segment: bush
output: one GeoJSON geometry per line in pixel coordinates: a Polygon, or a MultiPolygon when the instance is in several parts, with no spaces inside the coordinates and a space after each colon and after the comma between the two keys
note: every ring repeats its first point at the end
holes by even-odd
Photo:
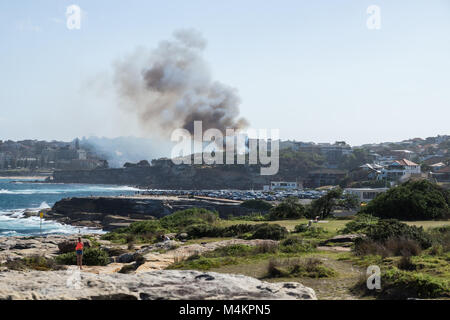
{"type": "MultiPolygon", "coordinates": [[[[108,264],[110,260],[108,255],[105,251],[98,248],[86,248],[83,253],[83,265],[94,266],[104,266],[108,264]]],[[[56,258],[57,263],[67,265],[76,265],[77,263],[76,259],[76,255],[75,251],[70,253],[66,253],[58,256],[56,258]]]]}
{"type": "Polygon", "coordinates": [[[240,216],[235,216],[231,215],[227,218],[230,220],[235,220],[254,221],[265,221],[269,220],[269,215],[267,214],[262,214],[258,212],[254,213],[252,213],[248,215],[240,216]]]}
{"type": "Polygon", "coordinates": [[[316,249],[316,245],[313,242],[302,239],[298,237],[290,237],[280,242],[279,251],[286,253],[295,253],[312,252],[316,249]]]}
{"type": "Polygon", "coordinates": [[[439,227],[431,229],[429,232],[429,234],[433,243],[433,246],[437,246],[437,247],[441,248],[443,254],[450,251],[450,226],[442,226],[444,227],[439,227]]]}
{"type": "Polygon", "coordinates": [[[269,202],[259,199],[255,199],[251,200],[247,200],[241,203],[241,206],[246,208],[253,209],[265,212],[266,211],[270,210],[273,206],[269,202]]]}
{"type": "Polygon", "coordinates": [[[265,239],[280,240],[284,238],[285,238],[288,233],[287,229],[277,224],[259,224],[256,229],[251,236],[251,239],[265,239]]]}
{"type": "Polygon", "coordinates": [[[350,233],[365,233],[368,229],[370,227],[376,224],[378,224],[377,223],[379,219],[371,215],[365,214],[358,214],[355,219],[347,223],[343,229],[338,232],[343,234],[350,233]]]}
{"type": "Polygon", "coordinates": [[[403,256],[400,260],[397,265],[399,269],[404,270],[412,271],[416,269],[416,266],[412,261],[410,256],[403,256]]]}
{"type": "Polygon", "coordinates": [[[448,281],[440,279],[427,275],[421,273],[404,271],[398,269],[394,267],[394,268],[387,270],[383,276],[382,274],[383,284],[383,294],[389,297],[389,298],[404,299],[412,297],[423,298],[427,298],[450,297],[450,289],[448,281]]]}
{"type": "Polygon", "coordinates": [[[308,225],[304,224],[299,224],[294,227],[294,232],[297,233],[301,233],[305,232],[309,229],[308,225]]]}
{"type": "Polygon", "coordinates": [[[420,254],[422,250],[420,244],[414,240],[401,238],[391,238],[386,241],[384,245],[388,252],[395,256],[401,256],[405,257],[416,256],[420,254]]]}
{"type": "Polygon", "coordinates": [[[323,227],[313,226],[311,227],[309,227],[307,231],[303,232],[303,236],[310,237],[319,237],[328,233],[323,227]]]}
{"type": "Polygon", "coordinates": [[[443,246],[439,244],[436,244],[432,246],[430,250],[430,254],[435,256],[439,256],[443,255],[444,252],[443,247],[443,246]]]}
{"type": "Polygon", "coordinates": [[[269,213],[269,220],[297,219],[303,217],[305,213],[305,209],[303,205],[299,201],[296,197],[289,197],[276,206],[271,209],[269,213]]]}
{"type": "Polygon", "coordinates": [[[208,252],[203,255],[206,257],[225,257],[230,256],[234,257],[241,256],[246,256],[252,253],[253,249],[253,247],[247,245],[239,244],[236,244],[227,246],[223,247],[220,247],[210,252],[208,252]]]}
{"type": "Polygon", "coordinates": [[[300,277],[321,278],[332,277],[337,274],[334,270],[323,265],[323,262],[318,259],[314,258],[309,258],[304,260],[298,259],[277,260],[271,259],[268,264],[267,269],[267,278],[287,277],[300,277]]]}
{"type": "Polygon", "coordinates": [[[258,228],[258,224],[253,225],[249,224],[235,224],[237,225],[233,225],[223,228],[219,234],[223,237],[234,237],[243,235],[243,234],[252,232],[258,228]]]}
{"type": "Polygon", "coordinates": [[[170,215],[164,217],[159,220],[162,227],[168,230],[175,232],[180,232],[185,228],[191,225],[196,224],[212,224],[220,219],[217,212],[213,212],[202,208],[193,208],[189,209],[175,212],[170,215]]]}
{"type": "Polygon", "coordinates": [[[220,236],[221,232],[221,229],[207,224],[202,223],[204,224],[196,224],[189,226],[184,230],[188,235],[188,237],[192,239],[196,238],[209,237],[215,237],[220,236]]]}
{"type": "Polygon", "coordinates": [[[364,207],[361,212],[373,215],[382,218],[393,218],[403,220],[421,220],[446,219],[450,217],[450,193],[438,185],[425,180],[418,181],[409,181],[396,187],[390,189],[386,192],[377,196],[364,207]]]}
{"type": "Polygon", "coordinates": [[[426,233],[424,231],[422,227],[410,226],[406,224],[393,219],[389,219],[387,220],[381,220],[376,224],[368,227],[366,233],[367,237],[372,240],[379,243],[385,243],[389,239],[408,239],[416,241],[422,247],[420,248],[426,249],[432,245],[431,237],[426,233]]]}

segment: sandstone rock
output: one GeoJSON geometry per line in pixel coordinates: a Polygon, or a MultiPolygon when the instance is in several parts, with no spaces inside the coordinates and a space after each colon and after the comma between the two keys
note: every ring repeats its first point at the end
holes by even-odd
{"type": "Polygon", "coordinates": [[[357,239],[362,238],[365,236],[361,234],[345,234],[343,235],[338,235],[332,238],[326,240],[320,243],[321,245],[325,245],[329,243],[340,243],[353,242],[357,239]]]}
{"type": "Polygon", "coordinates": [[[89,272],[80,272],[80,282],[73,281],[75,271],[55,271],[41,272],[37,271],[25,272],[12,271],[6,272],[0,272],[0,299],[71,299],[122,299],[145,300],[168,299],[172,300],[181,299],[189,300],[196,299],[200,300],[207,299],[250,299],[254,300],[261,299],[300,299],[317,300],[314,290],[296,282],[274,283],[264,282],[248,276],[186,270],[166,270],[134,274],[101,274],[97,275],[89,272]]]}

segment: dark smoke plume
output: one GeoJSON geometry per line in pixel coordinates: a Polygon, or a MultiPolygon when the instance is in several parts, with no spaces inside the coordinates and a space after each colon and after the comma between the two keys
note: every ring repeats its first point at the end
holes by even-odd
{"type": "Polygon", "coordinates": [[[235,89],[216,81],[212,80],[208,65],[202,56],[202,52],[206,46],[206,42],[199,33],[193,30],[182,30],[174,33],[174,40],[160,42],[157,48],[149,52],[139,51],[129,58],[115,64],[115,84],[124,106],[131,112],[135,112],[145,129],[149,131],[156,131],[165,135],[170,135],[173,129],[184,128],[193,133],[193,122],[199,120],[203,121],[203,129],[216,128],[225,133],[226,128],[242,129],[248,126],[248,122],[244,119],[239,117],[239,108],[240,100],[235,89]]]}

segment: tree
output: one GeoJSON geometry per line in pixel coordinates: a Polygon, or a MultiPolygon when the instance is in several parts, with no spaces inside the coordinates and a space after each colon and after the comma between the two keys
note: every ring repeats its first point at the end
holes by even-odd
{"type": "Polygon", "coordinates": [[[288,197],[275,207],[270,210],[269,217],[270,220],[293,219],[297,219],[303,217],[305,213],[305,209],[303,205],[299,202],[298,198],[292,197],[288,197]]]}
{"type": "Polygon", "coordinates": [[[326,194],[318,199],[312,201],[311,206],[311,216],[318,216],[323,219],[329,216],[338,202],[338,199],[342,198],[343,190],[339,187],[331,190],[326,194]]]}
{"type": "Polygon", "coordinates": [[[364,207],[361,212],[373,215],[382,218],[392,218],[402,220],[421,220],[446,219],[450,217],[450,193],[446,190],[439,186],[426,180],[420,180],[418,181],[409,181],[396,187],[390,189],[386,192],[377,196],[364,207]]]}
{"type": "Polygon", "coordinates": [[[339,206],[341,206],[347,209],[348,210],[355,209],[359,207],[359,201],[358,197],[355,194],[347,193],[345,194],[344,194],[342,199],[338,201],[339,206]]]}

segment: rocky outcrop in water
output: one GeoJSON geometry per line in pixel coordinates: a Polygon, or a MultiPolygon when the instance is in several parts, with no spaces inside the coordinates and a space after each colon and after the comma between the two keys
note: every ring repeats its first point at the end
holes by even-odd
{"type": "Polygon", "coordinates": [[[50,299],[54,300],[105,299],[152,300],[162,299],[170,300],[237,299],[286,299],[313,300],[317,299],[314,290],[296,282],[269,283],[242,275],[224,274],[186,270],[167,270],[155,271],[137,274],[94,274],[69,270],[67,271],[52,271],[42,272],[38,271],[24,272],[13,271],[5,272],[0,272],[0,299],[50,299]]]}
{"type": "Polygon", "coordinates": [[[101,197],[69,198],[63,199],[55,203],[51,211],[46,214],[44,218],[58,221],[63,223],[82,226],[102,228],[105,230],[111,230],[120,227],[126,226],[133,222],[149,219],[159,218],[179,210],[183,210],[193,208],[203,208],[218,212],[221,217],[226,217],[229,215],[242,215],[249,214],[252,210],[240,206],[238,202],[226,200],[179,197],[136,196],[132,197],[101,197]]]}

